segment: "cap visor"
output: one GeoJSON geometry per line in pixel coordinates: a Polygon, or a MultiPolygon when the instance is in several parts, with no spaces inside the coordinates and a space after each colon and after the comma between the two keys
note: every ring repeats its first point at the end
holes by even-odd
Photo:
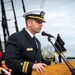
{"type": "Polygon", "coordinates": [[[46,21],[44,21],[37,19],[32,19],[39,23],[46,23],[46,21]]]}

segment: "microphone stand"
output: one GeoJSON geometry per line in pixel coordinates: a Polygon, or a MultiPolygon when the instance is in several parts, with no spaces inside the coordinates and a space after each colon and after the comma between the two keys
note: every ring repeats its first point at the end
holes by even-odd
{"type": "MultiPolygon", "coordinates": [[[[54,45],[49,36],[48,35],[48,40],[56,50],[61,57],[64,61],[68,67],[69,69],[72,73],[72,75],[75,75],[75,68],[73,68],[73,67],[66,58],[63,57],[64,55],[60,53],[56,46],[54,45]]],[[[55,39],[54,36],[53,38],[55,39]]]]}

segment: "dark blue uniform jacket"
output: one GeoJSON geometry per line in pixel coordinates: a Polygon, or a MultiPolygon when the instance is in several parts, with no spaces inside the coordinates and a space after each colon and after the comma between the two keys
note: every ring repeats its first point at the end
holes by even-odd
{"type": "Polygon", "coordinates": [[[38,50],[34,42],[33,38],[31,38],[31,37],[24,28],[22,31],[12,34],[9,38],[6,45],[5,59],[7,67],[11,69],[12,69],[12,75],[31,75],[32,69],[33,64],[36,63],[42,62],[48,65],[50,64],[50,62],[45,60],[43,60],[41,53],[41,46],[39,41],[38,40],[37,38],[38,48],[38,50]]]}

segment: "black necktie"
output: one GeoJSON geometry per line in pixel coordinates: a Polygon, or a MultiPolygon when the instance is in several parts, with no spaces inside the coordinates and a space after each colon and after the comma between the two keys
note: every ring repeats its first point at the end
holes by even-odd
{"type": "Polygon", "coordinates": [[[37,47],[38,50],[38,44],[35,36],[33,36],[33,38],[37,47]]]}

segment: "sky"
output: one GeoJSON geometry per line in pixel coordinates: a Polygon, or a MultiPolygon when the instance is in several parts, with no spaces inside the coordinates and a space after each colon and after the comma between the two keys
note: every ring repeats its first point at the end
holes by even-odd
{"type": "MultiPolygon", "coordinates": [[[[67,50],[67,56],[75,56],[75,0],[24,0],[25,7],[26,11],[33,9],[37,9],[41,8],[41,9],[45,10],[45,19],[46,23],[43,24],[43,28],[42,28],[41,32],[44,31],[52,35],[56,38],[57,38],[57,34],[60,34],[61,37],[65,43],[65,47],[67,50]]],[[[22,4],[21,0],[13,0],[16,14],[17,20],[19,31],[23,29],[25,26],[25,19],[22,17],[24,13],[23,11],[22,4]]],[[[10,9],[12,9],[11,2],[7,2],[11,0],[4,0],[7,19],[8,19],[8,24],[10,35],[14,33],[15,31],[16,33],[15,29],[14,18],[13,11],[10,9]]],[[[42,36],[40,32],[39,34],[36,34],[37,38],[40,40],[42,47],[42,48],[48,45],[51,45],[46,36],[42,36]]],[[[1,38],[3,41],[3,34],[1,24],[1,5],[0,8],[0,32],[1,38]]],[[[55,40],[53,39],[51,39],[53,42],[54,44],[55,40]]]]}

